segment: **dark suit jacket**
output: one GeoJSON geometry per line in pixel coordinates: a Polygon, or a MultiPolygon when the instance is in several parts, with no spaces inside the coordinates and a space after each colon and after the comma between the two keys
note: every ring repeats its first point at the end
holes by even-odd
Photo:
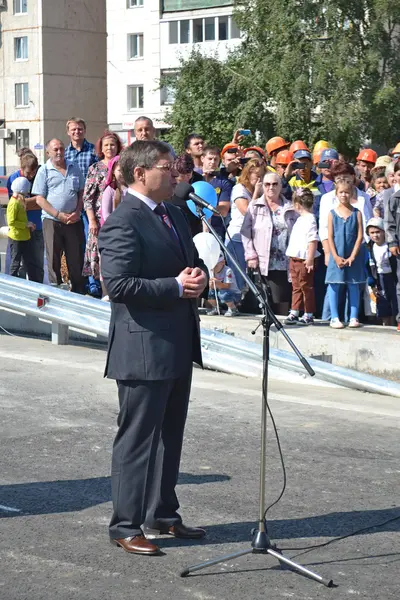
{"type": "Polygon", "coordinates": [[[207,273],[207,269],[197,254],[186,219],[178,208],[170,204],[166,205],[169,216],[180,239],[180,248],[172,239],[161,219],[140,199],[129,192],[115,211],[110,215],[101,229],[99,237],[99,246],[101,257],[101,269],[112,310],[109,335],[109,346],[105,375],[110,378],[120,380],[162,380],[176,378],[185,373],[193,361],[202,366],[199,321],[196,301],[179,298],[179,287],[175,278],[186,266],[199,267],[207,273]]]}

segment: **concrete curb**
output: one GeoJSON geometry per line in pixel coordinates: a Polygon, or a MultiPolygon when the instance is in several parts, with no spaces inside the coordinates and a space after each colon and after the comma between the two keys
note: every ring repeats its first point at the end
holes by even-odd
{"type": "MultiPolygon", "coordinates": [[[[315,325],[306,327],[298,326],[291,326],[285,327],[288,333],[304,355],[340,367],[352,369],[358,372],[388,379],[396,382],[400,380],[400,336],[395,327],[363,326],[356,330],[347,328],[340,330],[332,330],[328,324],[317,321],[315,325]]],[[[262,345],[262,328],[259,328],[255,335],[250,334],[258,324],[260,319],[253,316],[242,316],[235,318],[202,316],[202,326],[208,329],[214,330],[262,345]]],[[[277,350],[291,351],[286,341],[280,333],[273,327],[271,331],[271,347],[277,350]]]]}

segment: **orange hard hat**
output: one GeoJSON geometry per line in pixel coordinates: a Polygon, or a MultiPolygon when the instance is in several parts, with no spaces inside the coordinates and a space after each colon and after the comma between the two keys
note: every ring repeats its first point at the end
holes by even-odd
{"type": "Polygon", "coordinates": [[[266,150],[268,155],[271,156],[272,152],[277,151],[281,149],[283,149],[289,146],[290,142],[285,141],[282,137],[276,136],[267,141],[266,146],[266,150]]]}
{"type": "Polygon", "coordinates": [[[309,152],[311,152],[310,151],[306,144],[301,140],[297,140],[292,143],[290,147],[290,150],[293,154],[299,150],[305,150],[309,152]]]}
{"type": "Polygon", "coordinates": [[[239,145],[234,143],[226,143],[222,149],[221,154],[221,158],[223,157],[227,150],[235,150],[239,151],[239,145]]]}
{"type": "Polygon", "coordinates": [[[279,152],[276,157],[276,164],[287,165],[292,161],[294,160],[294,156],[292,152],[290,150],[286,149],[279,152]]]}
{"type": "Polygon", "coordinates": [[[259,157],[265,159],[265,154],[264,150],[260,147],[256,146],[252,146],[243,150],[244,157],[245,155],[246,157],[246,153],[251,151],[256,152],[261,156],[259,157]]]}
{"type": "Polygon", "coordinates": [[[378,157],[376,152],[371,149],[367,148],[365,149],[361,149],[357,157],[356,158],[357,161],[362,161],[369,162],[375,164],[378,157]]]}
{"type": "Polygon", "coordinates": [[[320,147],[320,148],[316,150],[314,149],[312,157],[313,159],[313,164],[316,165],[321,161],[321,158],[322,154],[326,148],[322,147],[320,147]]]}
{"type": "Polygon", "coordinates": [[[392,155],[396,154],[400,154],[400,141],[393,149],[391,152],[392,155]]]}

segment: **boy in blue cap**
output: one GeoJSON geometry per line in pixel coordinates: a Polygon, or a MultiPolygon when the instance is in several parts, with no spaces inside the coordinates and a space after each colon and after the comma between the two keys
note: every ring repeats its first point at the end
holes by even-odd
{"type": "Polygon", "coordinates": [[[319,195],[319,191],[316,185],[317,176],[312,169],[313,163],[311,154],[308,150],[300,149],[294,153],[294,159],[297,163],[301,163],[301,168],[296,169],[296,164],[294,163],[289,164],[287,171],[290,188],[294,191],[298,188],[306,188],[311,190],[314,196],[314,197],[319,195]],[[294,169],[296,174],[290,177],[294,169]]]}

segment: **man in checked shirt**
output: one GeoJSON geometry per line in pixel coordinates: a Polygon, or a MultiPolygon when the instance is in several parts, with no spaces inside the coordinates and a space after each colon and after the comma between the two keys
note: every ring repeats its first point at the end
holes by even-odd
{"type": "MultiPolygon", "coordinates": [[[[68,136],[70,139],[70,143],[65,149],[65,157],[66,161],[75,163],[81,171],[85,181],[87,176],[88,170],[91,165],[98,161],[98,158],[95,152],[95,146],[86,140],[85,136],[86,132],[86,123],[82,118],[76,117],[71,117],[66,124],[66,129],[68,136]]],[[[82,219],[84,228],[85,242],[85,247],[88,235],[88,218],[84,210],[82,213],[82,219]]],[[[91,278],[94,281],[90,282],[93,284],[95,280],[91,278]]]]}
{"type": "Polygon", "coordinates": [[[66,130],[71,142],[65,149],[65,157],[66,161],[76,163],[86,180],[89,167],[94,163],[98,161],[95,151],[95,145],[85,140],[86,128],[86,123],[82,118],[72,117],[66,122],[66,130]]]}

